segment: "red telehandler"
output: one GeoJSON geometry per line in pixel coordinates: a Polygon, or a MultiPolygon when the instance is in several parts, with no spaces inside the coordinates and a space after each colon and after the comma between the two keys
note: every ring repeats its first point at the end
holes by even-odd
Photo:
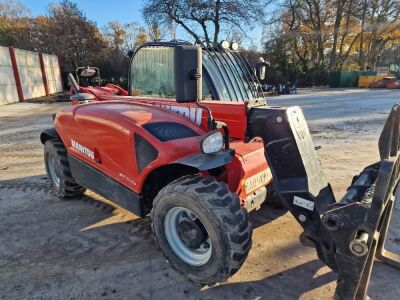
{"type": "Polygon", "coordinates": [[[153,230],[158,244],[173,267],[197,283],[212,284],[225,281],[241,267],[251,247],[251,225],[248,221],[248,212],[258,207],[265,201],[279,201],[289,210],[304,229],[300,239],[302,243],[315,248],[320,259],[338,274],[336,296],[340,299],[365,299],[375,257],[396,267],[400,267],[400,257],[384,249],[385,238],[394,204],[399,178],[399,138],[400,106],[395,104],[387,120],[379,140],[380,161],[366,168],[356,176],[343,199],[335,199],[332,190],[323,173],[303,113],[299,107],[272,107],[267,105],[257,78],[235,43],[193,45],[181,42],[154,42],[141,45],[132,56],[129,77],[129,96],[107,95],[103,93],[88,93],[75,83],[73,101],[87,104],[73,105],[58,112],[54,118],[54,128],[43,131],[40,138],[44,146],[44,156],[47,173],[55,193],[62,198],[78,197],[88,188],[140,216],[151,214],[153,230]]]}

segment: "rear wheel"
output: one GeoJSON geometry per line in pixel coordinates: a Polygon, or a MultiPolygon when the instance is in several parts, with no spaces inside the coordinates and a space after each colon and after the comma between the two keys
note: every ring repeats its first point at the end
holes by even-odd
{"type": "Polygon", "coordinates": [[[182,177],[171,183],[161,190],[154,201],[152,211],[153,229],[157,241],[161,249],[173,267],[185,275],[194,282],[204,284],[212,284],[226,280],[240,268],[246,258],[251,247],[251,239],[252,229],[249,223],[246,210],[241,207],[237,195],[230,192],[225,183],[216,181],[213,177],[205,177],[198,175],[182,177]]]}
{"type": "Polygon", "coordinates": [[[63,198],[72,198],[80,196],[86,189],[76,183],[72,176],[71,171],[69,164],[66,150],[62,142],[55,140],[47,140],[44,146],[44,158],[46,170],[48,177],[50,181],[52,190],[58,197],[63,198]]]}

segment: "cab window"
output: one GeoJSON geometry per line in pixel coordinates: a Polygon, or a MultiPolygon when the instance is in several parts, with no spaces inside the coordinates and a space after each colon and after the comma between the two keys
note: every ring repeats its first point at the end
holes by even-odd
{"type": "Polygon", "coordinates": [[[155,48],[141,48],[132,59],[131,72],[131,85],[130,87],[131,95],[136,96],[140,96],[156,98],[175,98],[174,75],[174,49],[170,47],[159,47],[155,48]]]}
{"type": "MultiPolygon", "coordinates": [[[[140,49],[133,58],[131,64],[131,78],[130,91],[132,96],[137,96],[161,99],[159,98],[175,98],[174,73],[174,47],[146,47],[140,49]]],[[[210,89],[203,75],[202,89],[203,99],[208,100],[213,99],[210,89]]]]}
{"type": "Polygon", "coordinates": [[[205,100],[214,100],[214,98],[209,87],[207,80],[205,79],[204,68],[203,69],[202,86],[202,99],[205,100]]]}

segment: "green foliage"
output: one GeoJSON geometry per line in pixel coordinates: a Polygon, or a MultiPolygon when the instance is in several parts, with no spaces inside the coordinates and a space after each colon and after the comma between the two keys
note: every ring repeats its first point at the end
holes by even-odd
{"type": "Polygon", "coordinates": [[[221,32],[234,25],[236,29],[242,31],[245,35],[245,31],[241,28],[245,26],[251,28],[262,20],[265,5],[272,1],[264,0],[170,0],[145,0],[144,5],[143,14],[146,20],[159,22],[165,25],[175,24],[179,26],[184,30],[196,41],[219,42],[221,32]]]}
{"type": "MultiPolygon", "coordinates": [[[[143,15],[146,21],[146,27],[135,23],[122,24],[113,20],[100,30],[95,22],[89,20],[76,3],[66,0],[50,5],[46,15],[33,17],[25,6],[14,0],[0,1],[0,45],[8,46],[57,55],[65,72],[74,71],[77,66],[99,66],[103,77],[109,78],[117,83],[122,82],[128,71],[129,64],[128,51],[147,41],[161,39],[167,34],[176,39],[176,27],[180,27],[196,40],[204,40],[210,42],[218,42],[223,38],[240,41],[247,35],[246,30],[265,21],[263,56],[269,65],[267,83],[282,83],[298,79],[301,84],[327,84],[328,72],[334,72],[373,69],[380,65],[387,66],[394,63],[399,63],[400,51],[400,2],[396,0],[210,0],[144,0],[143,15]],[[271,7],[271,3],[277,3],[275,12],[271,7]]],[[[253,50],[246,53],[252,61],[256,61],[261,54],[253,50]]]]}
{"type": "Polygon", "coordinates": [[[295,77],[307,84],[325,84],[328,72],[355,71],[373,69],[380,65],[386,65],[395,62],[400,44],[400,2],[396,0],[334,0],[330,1],[322,0],[286,0],[281,2],[278,8],[269,24],[270,35],[264,45],[265,56],[271,65],[271,73],[281,81],[285,80],[284,76],[278,74],[284,70],[286,76],[295,77]]]}
{"type": "Polygon", "coordinates": [[[30,17],[30,12],[21,4],[14,1],[0,2],[0,46],[12,46],[22,49],[58,55],[63,72],[74,72],[77,66],[97,66],[101,68],[101,76],[115,83],[125,83],[129,65],[128,51],[153,37],[161,38],[163,34],[158,24],[154,22],[149,25],[149,30],[134,23],[122,24],[112,20],[101,32],[95,22],[89,20],[77,4],[68,0],[64,0],[59,3],[51,4],[48,8],[48,13],[44,16],[30,17]]]}

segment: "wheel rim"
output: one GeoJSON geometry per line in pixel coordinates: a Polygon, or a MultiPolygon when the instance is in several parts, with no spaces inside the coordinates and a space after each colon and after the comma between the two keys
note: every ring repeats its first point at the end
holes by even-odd
{"type": "Polygon", "coordinates": [[[189,209],[181,207],[174,207],[167,212],[164,221],[164,229],[166,237],[171,248],[176,255],[185,262],[193,266],[201,266],[207,263],[211,257],[212,249],[212,245],[211,240],[201,220],[189,209]]]}
{"type": "Polygon", "coordinates": [[[58,187],[60,186],[60,179],[58,173],[57,168],[55,164],[55,160],[53,155],[49,153],[47,163],[50,177],[53,183],[58,187]]]}

